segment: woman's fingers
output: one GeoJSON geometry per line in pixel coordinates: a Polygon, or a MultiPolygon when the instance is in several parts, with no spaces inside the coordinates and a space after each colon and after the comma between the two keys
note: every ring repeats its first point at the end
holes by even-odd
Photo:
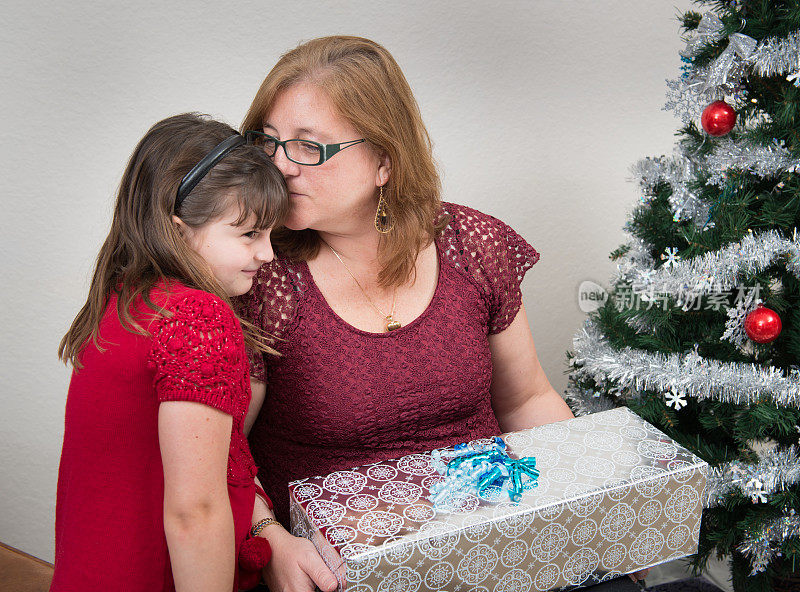
{"type": "Polygon", "coordinates": [[[310,550],[304,554],[300,562],[300,566],[317,587],[324,592],[335,592],[338,587],[338,583],[334,575],[327,566],[311,543],[307,541],[310,550]]]}
{"type": "Polygon", "coordinates": [[[274,529],[270,534],[269,538],[273,551],[272,559],[264,570],[264,579],[272,592],[315,592],[315,585],[324,592],[334,592],[338,587],[338,583],[334,575],[328,568],[311,542],[306,539],[293,536],[282,528],[270,527],[274,529]]]}
{"type": "Polygon", "coordinates": [[[638,580],[644,580],[647,576],[650,570],[649,568],[632,573],[628,576],[635,582],[638,580]]]}

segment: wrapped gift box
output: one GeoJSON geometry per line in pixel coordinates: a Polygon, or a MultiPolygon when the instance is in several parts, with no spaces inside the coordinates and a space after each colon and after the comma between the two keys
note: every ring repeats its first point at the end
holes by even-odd
{"type": "Polygon", "coordinates": [[[440,591],[512,592],[563,590],[589,585],[694,553],[697,545],[708,465],[626,408],[620,408],[504,435],[511,457],[535,456],[540,475],[537,486],[515,504],[500,489],[482,498],[464,493],[455,513],[440,512],[427,499],[431,485],[440,479],[427,452],[290,483],[293,534],[310,539],[339,580],[341,589],[349,592],[440,591]]]}

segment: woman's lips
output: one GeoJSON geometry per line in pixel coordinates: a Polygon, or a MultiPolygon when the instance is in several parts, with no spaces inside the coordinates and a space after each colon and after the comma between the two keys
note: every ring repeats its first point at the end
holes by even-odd
{"type": "Polygon", "coordinates": [[[257,274],[258,270],[242,270],[242,272],[251,277],[253,277],[257,274]]]}

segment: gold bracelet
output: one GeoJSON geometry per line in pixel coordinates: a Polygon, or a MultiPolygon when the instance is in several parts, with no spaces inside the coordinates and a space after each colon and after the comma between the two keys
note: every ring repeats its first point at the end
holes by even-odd
{"type": "Polygon", "coordinates": [[[278,521],[272,518],[264,518],[251,527],[250,533],[253,538],[259,536],[263,529],[273,524],[281,525],[278,521]]]}

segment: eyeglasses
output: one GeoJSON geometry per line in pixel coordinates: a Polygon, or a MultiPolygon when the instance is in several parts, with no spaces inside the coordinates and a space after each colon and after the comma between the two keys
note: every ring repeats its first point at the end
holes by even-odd
{"type": "Polygon", "coordinates": [[[255,131],[246,131],[245,136],[255,145],[261,147],[269,157],[274,157],[279,147],[283,147],[287,159],[297,164],[308,166],[317,166],[322,164],[339,152],[349,147],[366,141],[366,139],[353,140],[334,144],[322,144],[311,140],[291,139],[282,141],[266,133],[255,131]]]}

